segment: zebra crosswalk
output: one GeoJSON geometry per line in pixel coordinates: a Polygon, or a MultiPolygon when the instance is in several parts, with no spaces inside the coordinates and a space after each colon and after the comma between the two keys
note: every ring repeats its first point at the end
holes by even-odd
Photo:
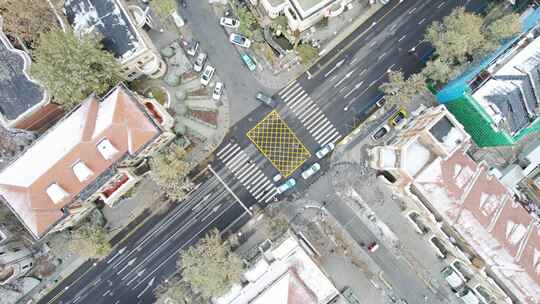
{"type": "Polygon", "coordinates": [[[216,155],[225,165],[228,170],[230,171],[258,202],[262,202],[267,203],[271,201],[277,193],[277,189],[273,184],[257,165],[249,156],[237,143],[230,142],[220,150],[216,155]]]}
{"type": "Polygon", "coordinates": [[[282,100],[292,111],[302,123],[317,143],[321,146],[323,146],[329,143],[334,143],[339,140],[341,136],[336,128],[321,110],[317,104],[313,101],[307,92],[305,92],[298,82],[294,82],[282,89],[279,93],[282,100]]]}

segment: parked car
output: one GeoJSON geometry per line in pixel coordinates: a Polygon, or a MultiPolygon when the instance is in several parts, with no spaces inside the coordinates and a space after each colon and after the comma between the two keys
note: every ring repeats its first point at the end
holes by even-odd
{"type": "Polygon", "coordinates": [[[195,56],[199,48],[200,43],[198,42],[200,41],[194,41],[187,50],[187,54],[191,56],[195,56]]]}
{"type": "Polygon", "coordinates": [[[371,137],[374,141],[378,141],[379,140],[387,134],[389,133],[390,129],[387,125],[384,125],[371,135],[371,137]]]}
{"type": "Polygon", "coordinates": [[[360,304],[363,302],[360,302],[360,301],[354,292],[350,287],[346,287],[340,292],[349,304],[360,304]]]}
{"type": "Polygon", "coordinates": [[[248,54],[244,53],[242,53],[241,56],[241,58],[246,65],[250,71],[255,71],[256,67],[256,65],[252,59],[248,54]]]}
{"type": "Polygon", "coordinates": [[[217,82],[215,86],[213,91],[212,98],[217,101],[220,100],[223,90],[224,86],[222,82],[217,82]]]}
{"type": "Polygon", "coordinates": [[[291,189],[296,185],[296,180],[293,178],[291,178],[284,183],[285,184],[280,185],[277,189],[277,193],[280,194],[285,192],[291,189]]]}
{"type": "Polygon", "coordinates": [[[314,163],[307,169],[301,173],[301,176],[305,179],[307,179],[312,176],[316,173],[321,169],[321,167],[318,163],[314,163]]]}
{"type": "Polygon", "coordinates": [[[272,108],[274,108],[277,106],[277,102],[271,97],[261,92],[259,92],[256,94],[256,98],[264,104],[272,108]]]}
{"type": "Polygon", "coordinates": [[[273,181],[276,182],[280,181],[282,179],[282,175],[279,173],[277,174],[273,177],[273,181]]]}
{"type": "Polygon", "coordinates": [[[249,48],[251,45],[251,40],[246,37],[243,36],[235,33],[231,33],[229,37],[229,41],[232,43],[242,47],[249,48]]]}
{"type": "Polygon", "coordinates": [[[203,68],[207,58],[207,54],[203,52],[202,52],[200,53],[199,53],[194,64],[194,69],[197,73],[198,72],[202,71],[203,68]]]}
{"type": "Polygon", "coordinates": [[[201,76],[200,81],[203,86],[207,86],[210,82],[211,78],[212,78],[215,71],[215,69],[213,66],[209,65],[207,65],[204,70],[201,76]]]}
{"type": "Polygon", "coordinates": [[[370,243],[367,247],[368,252],[372,253],[378,250],[379,248],[379,244],[375,242],[371,242],[373,243],[370,243]]]}
{"type": "Polygon", "coordinates": [[[333,149],[334,151],[335,146],[333,143],[329,143],[323,147],[316,152],[316,156],[320,159],[321,159],[331,152],[333,149]]]}
{"type": "Polygon", "coordinates": [[[235,29],[239,27],[240,22],[239,20],[227,17],[221,17],[220,20],[220,25],[230,28],[235,29]]]}
{"type": "Polygon", "coordinates": [[[406,110],[402,108],[402,109],[399,110],[390,118],[389,123],[394,127],[398,127],[406,123],[406,119],[408,116],[408,114],[406,110]]]}
{"type": "Polygon", "coordinates": [[[453,291],[456,292],[462,289],[465,285],[465,283],[461,275],[451,266],[446,266],[441,272],[441,273],[443,277],[450,286],[453,291]]]}
{"type": "Polygon", "coordinates": [[[479,304],[481,303],[479,299],[472,289],[466,286],[463,290],[458,293],[458,297],[466,304],[479,304]]]}

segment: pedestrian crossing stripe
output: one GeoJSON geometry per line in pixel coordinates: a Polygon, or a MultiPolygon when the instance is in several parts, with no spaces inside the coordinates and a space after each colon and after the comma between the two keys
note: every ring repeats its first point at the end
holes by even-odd
{"type": "Polygon", "coordinates": [[[311,157],[309,150],[303,144],[275,110],[270,113],[254,127],[245,134],[261,152],[284,177],[288,177],[309,158],[311,157]]]}

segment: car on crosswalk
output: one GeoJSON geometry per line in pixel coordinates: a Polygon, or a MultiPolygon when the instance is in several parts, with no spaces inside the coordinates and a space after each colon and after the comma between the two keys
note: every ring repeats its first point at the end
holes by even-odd
{"type": "Polygon", "coordinates": [[[302,178],[307,179],[314,175],[316,173],[321,169],[321,167],[319,163],[314,163],[307,169],[301,173],[302,178]]]}
{"type": "Polygon", "coordinates": [[[328,144],[324,146],[319,150],[316,152],[316,156],[320,159],[321,159],[331,152],[333,149],[334,151],[335,145],[332,143],[328,143],[328,144]]]}
{"type": "Polygon", "coordinates": [[[296,185],[296,180],[293,178],[291,178],[286,181],[286,182],[281,185],[276,189],[278,194],[281,194],[291,189],[296,185]]]}

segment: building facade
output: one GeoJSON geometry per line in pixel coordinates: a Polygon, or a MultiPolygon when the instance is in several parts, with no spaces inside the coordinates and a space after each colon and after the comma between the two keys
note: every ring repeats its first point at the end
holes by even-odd
{"type": "Polygon", "coordinates": [[[489,57],[457,79],[451,82],[436,94],[439,103],[444,104],[461,123],[472,137],[475,143],[481,147],[512,145],[531,134],[540,133],[540,50],[540,30],[536,24],[540,16],[540,10],[531,13],[523,19],[524,33],[506,44],[489,57]]]}
{"type": "Polygon", "coordinates": [[[466,153],[471,140],[461,125],[443,105],[426,110],[402,130],[385,146],[376,147],[370,150],[370,163],[373,168],[383,171],[392,176],[392,188],[401,193],[408,199],[408,205],[404,213],[434,247],[440,257],[449,261],[467,281],[467,288],[486,303],[508,303],[513,302],[536,304],[540,303],[540,228],[537,218],[516,201],[513,195],[490,171],[485,162],[477,163],[466,153]]]}
{"type": "Polygon", "coordinates": [[[123,0],[65,0],[64,5],[65,15],[75,31],[80,35],[90,32],[96,31],[103,37],[102,42],[105,49],[112,53],[116,57],[120,64],[122,69],[122,74],[125,79],[131,81],[141,76],[145,75],[151,78],[158,78],[163,76],[166,71],[166,64],[143,28],[145,22],[137,22],[132,12],[141,10],[130,10],[123,0]]]}
{"type": "Polygon", "coordinates": [[[34,256],[32,251],[29,246],[22,241],[14,239],[4,227],[0,227],[0,253],[0,285],[6,285],[25,275],[31,271],[34,261],[34,256]]]}
{"type": "Polygon", "coordinates": [[[140,177],[135,174],[137,165],[154,152],[173,139],[174,135],[171,131],[173,118],[154,99],[144,99],[136,95],[120,84],[100,101],[93,94],[77,108],[51,128],[0,173],[0,198],[13,212],[34,238],[38,239],[50,232],[60,230],[73,225],[87,214],[94,208],[96,200],[100,200],[110,206],[137,182],[140,177]]]}

